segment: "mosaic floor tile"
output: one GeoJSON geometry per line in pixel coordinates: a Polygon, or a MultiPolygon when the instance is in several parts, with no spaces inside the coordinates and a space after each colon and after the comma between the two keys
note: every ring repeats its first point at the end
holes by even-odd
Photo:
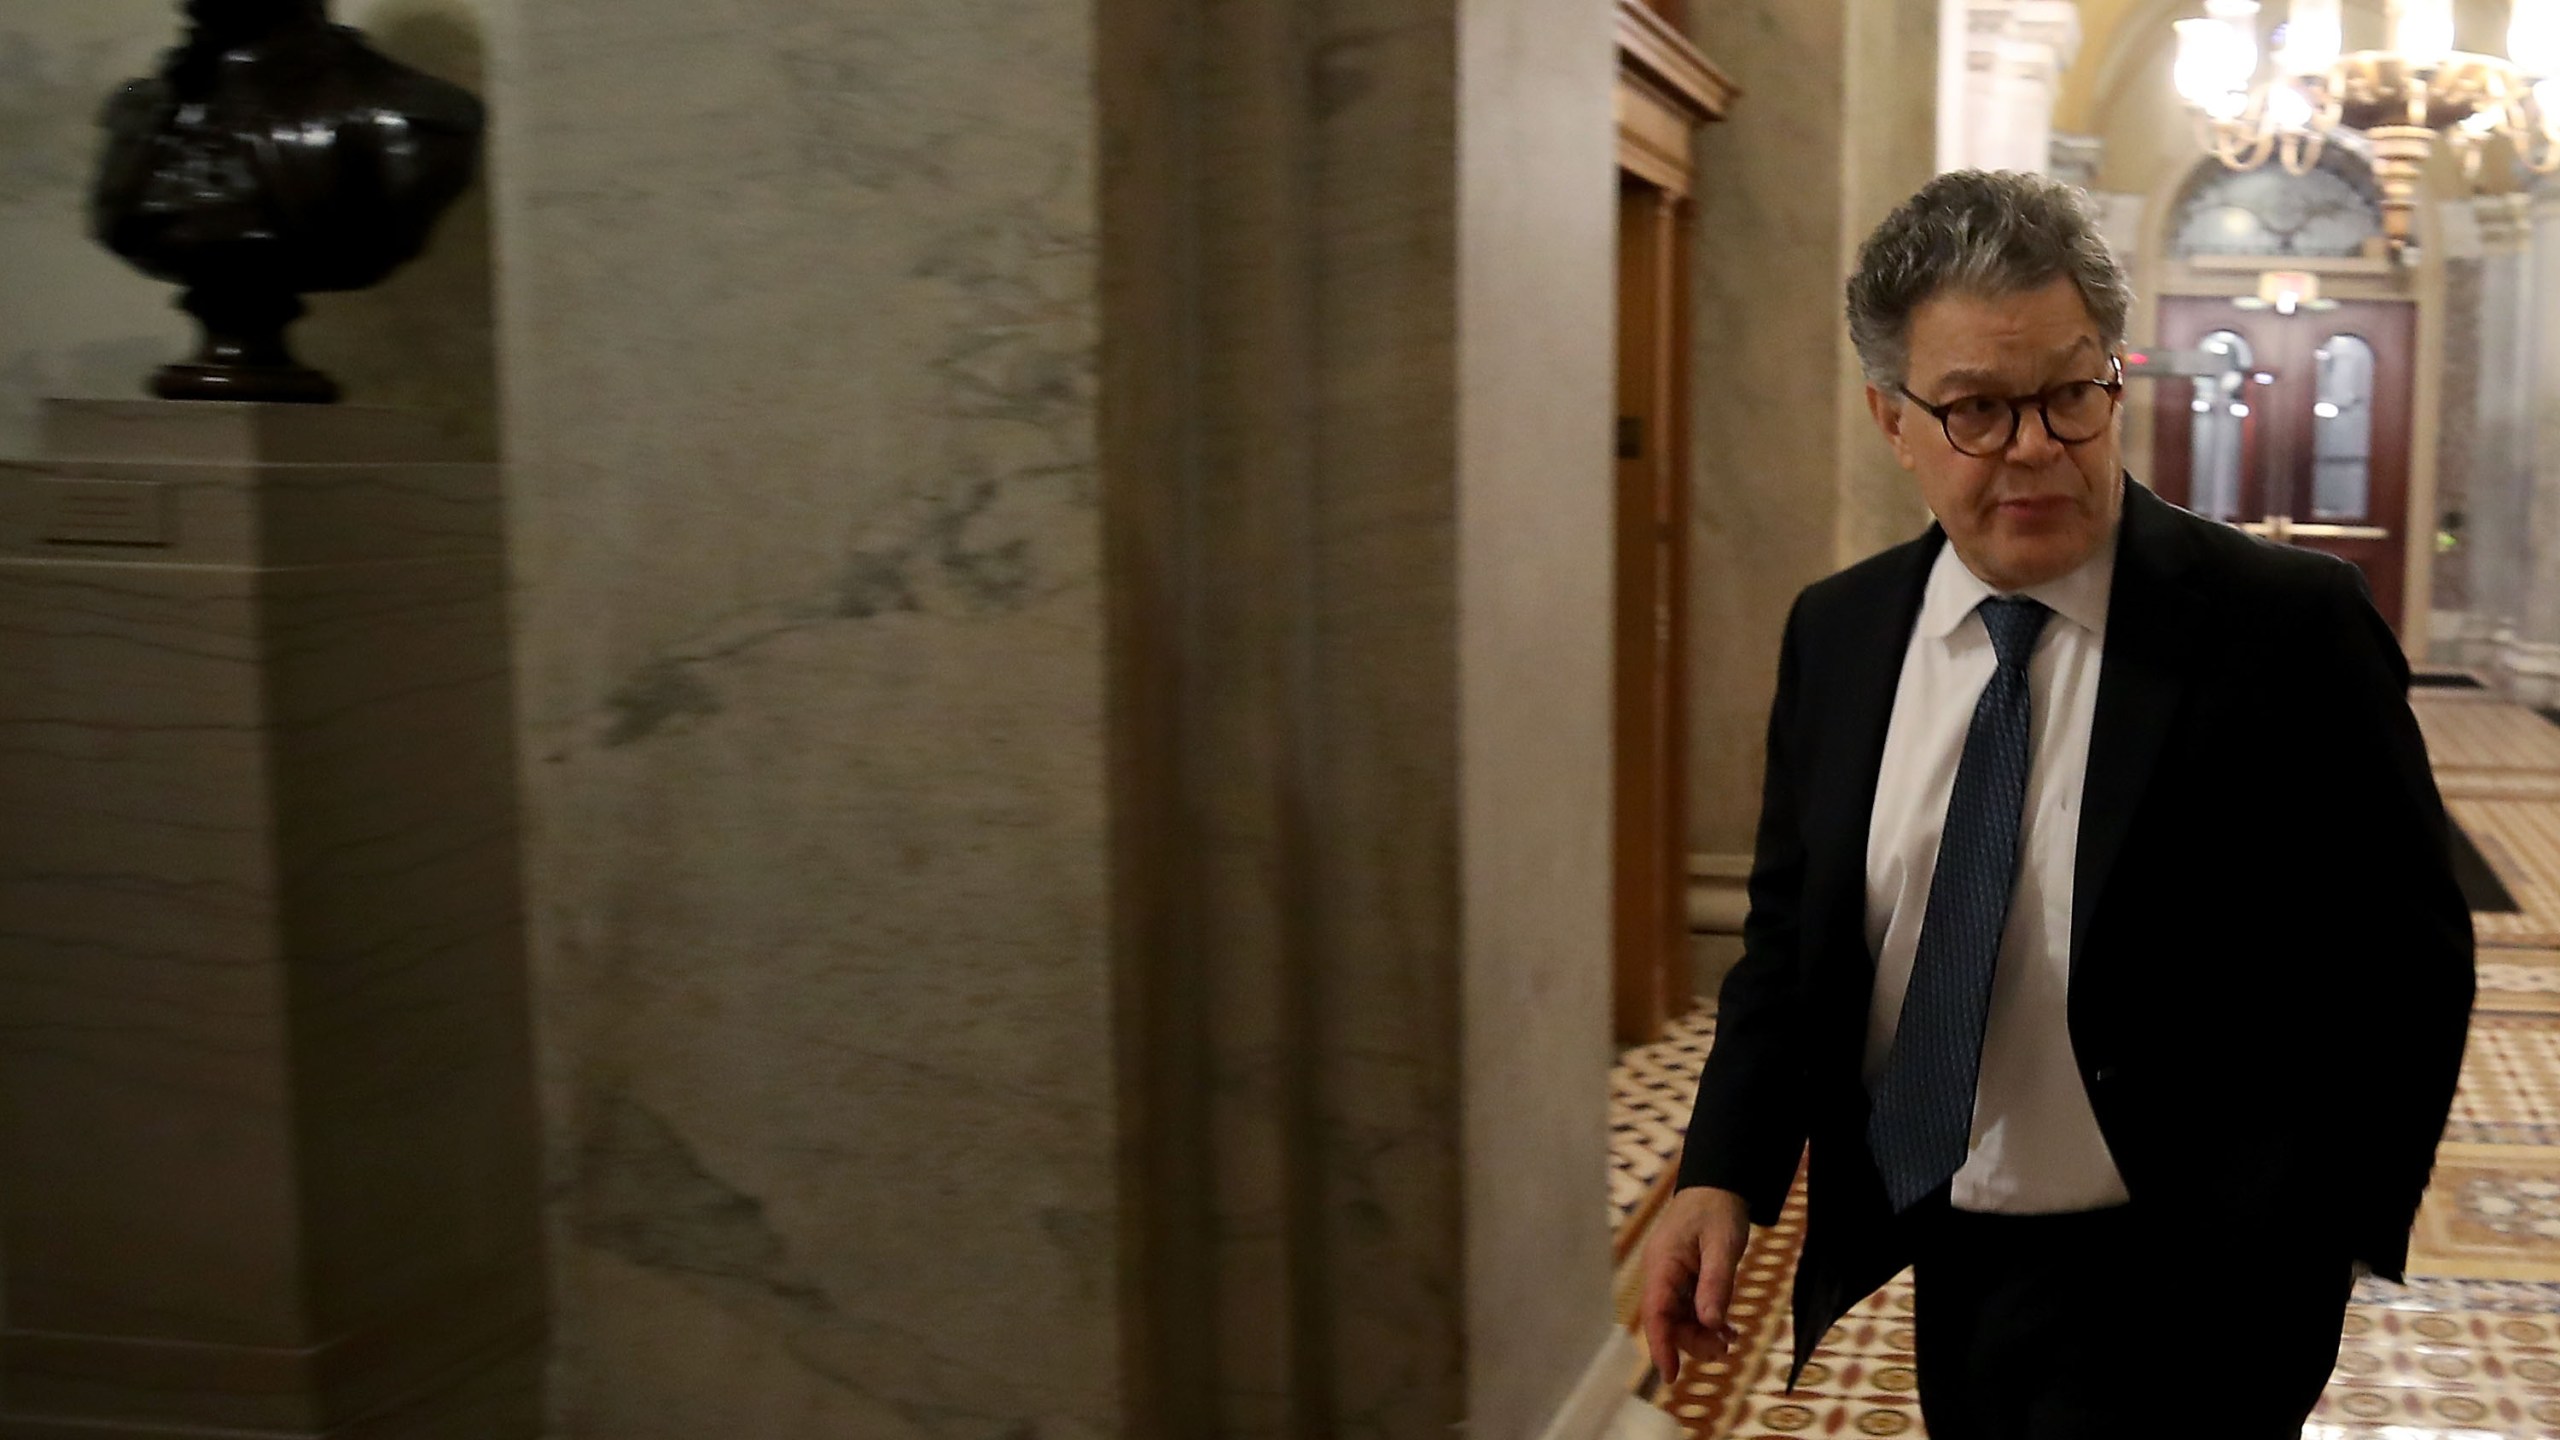
{"type": "Polygon", "coordinates": [[[2481,950],[2475,957],[2475,1007],[2506,1010],[2547,1008],[2539,998],[2560,995],[2560,952],[2520,947],[2501,947],[2481,950]]]}
{"type": "Polygon", "coordinates": [[[2547,1016],[2475,1010],[2464,1054],[2463,1069],[2443,1140],[2452,1144],[2560,1145],[2560,1026],[2547,1016]]]}
{"type": "Polygon", "coordinates": [[[2430,759],[2440,777],[2471,771],[2534,771],[2560,773],[2560,730],[2527,708],[2492,698],[2482,700],[2480,692],[2420,693],[2411,705],[2427,743],[2430,759]]]}
{"type": "MultiPolygon", "coordinates": [[[[2484,949],[2516,946],[2547,949],[2560,945],[2560,804],[2537,801],[2451,798],[2446,806],[2511,892],[2520,909],[2516,914],[2478,914],[2473,921],[2477,939],[2484,949]]],[[[2558,737],[2560,728],[2544,725],[2558,737]]]]}
{"type": "Polygon", "coordinates": [[[1664,1040],[1623,1052],[1611,1075],[1611,1167],[1609,1179],[1609,1223],[1614,1231],[1626,1224],[1656,1178],[1677,1154],[1694,1103],[1698,1076],[1714,1035],[1714,1016],[1704,1005],[1671,1022],[1664,1040]]]}
{"type": "MultiPolygon", "coordinates": [[[[2346,1318],[2337,1371],[2303,1431],[2303,1440],[2499,1440],[2560,1434],[2560,1315],[2478,1305],[2457,1289],[2430,1290],[2423,1284],[2405,1292],[2382,1281],[2365,1282],[2400,1297],[2370,1303],[2362,1287],[2346,1318]]],[[[2560,1304],[2560,1297],[2544,1296],[2545,1305],[2560,1304]]]]}
{"type": "Polygon", "coordinates": [[[2434,1173],[2423,1201],[2411,1245],[2409,1268],[2412,1273],[2457,1277],[2560,1281],[2560,1146],[2467,1143],[2448,1140],[2439,1145],[2434,1173]]]}
{"type": "Polygon", "coordinates": [[[2447,800],[2464,798],[2560,801],[2560,773],[2520,772],[2449,772],[2438,776],[2440,794],[2447,800]]]}

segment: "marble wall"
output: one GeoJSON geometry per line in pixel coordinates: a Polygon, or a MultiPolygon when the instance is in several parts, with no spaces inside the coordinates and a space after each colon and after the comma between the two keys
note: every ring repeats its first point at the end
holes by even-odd
{"type": "MultiPolygon", "coordinates": [[[[1532,1437],[1610,1356],[1604,1174],[1608,906],[1609,484],[1613,58],[1606,16],[1527,0],[1259,0],[1209,11],[1179,1],[807,0],[382,0],[344,10],[391,51],[470,82],[493,103],[490,197],[449,219],[437,255],[374,296],[321,299],[300,343],[361,397],[429,408],[466,451],[502,451],[553,1330],[548,1425],[558,1440],[1000,1440],[1221,1433],[1532,1437]],[[1150,144],[1168,164],[1152,193],[1120,183],[1150,144]],[[1144,242],[1107,287],[1105,225],[1144,242]],[[1170,1393],[1210,1406],[1219,1430],[1185,1429],[1170,1393]],[[1103,463],[1114,415],[1141,438],[1103,463]],[[1108,124],[1130,93],[1157,125],[1108,124]]],[[[0,127],[0,241],[37,260],[0,278],[13,327],[6,396],[126,385],[186,341],[165,294],[77,238],[83,119],[0,127]]],[[[43,0],[0,19],[0,101],[101,92],[176,34],[163,7],[43,0]]]]}
{"type": "Polygon", "coordinates": [[[2480,337],[2480,344],[2448,346],[2441,391],[2449,405],[2469,407],[2473,423],[2445,425],[2438,431],[2439,521],[2458,537],[2458,548],[2439,556],[2432,576],[2430,602],[2436,611],[2459,612],[2465,608],[2474,554],[2502,542],[2496,514],[2500,486],[2482,486],[2482,500],[2491,507],[2488,514],[2477,513],[2471,498],[2472,467],[2496,454],[2501,437],[2485,422],[2491,397],[2482,390],[2482,361],[2491,348],[2488,340],[2513,302],[2510,268],[2476,254],[2445,258],[2444,314],[2450,334],[2480,337]]]}
{"type": "Polygon", "coordinates": [[[1458,635],[1459,1042],[1468,1435],[1539,1436],[1577,1372],[1612,1329],[1610,1306],[1593,1281],[1609,1269],[1604,1236],[1581,1231],[1586,1167],[1605,1164],[1602,1118],[1583,1097],[1606,1092],[1610,988],[1615,517],[1608,454],[1593,442],[1615,415],[1616,150],[1611,111],[1617,57],[1596,9],[1534,0],[1473,0],[1458,6],[1456,482],[1453,493],[1458,635]]]}
{"type": "Polygon", "coordinates": [[[2500,663],[2511,688],[2533,704],[2560,704],[2560,186],[2537,182],[2528,204],[2529,234],[2523,284],[2538,322],[2530,328],[2533,385],[2524,440],[2529,446],[2529,480],[2520,499],[2518,537],[2524,559],[2513,592],[2513,638],[2500,663]]]}
{"type": "Polygon", "coordinates": [[[1802,585],[1926,528],[1928,513],[1871,423],[1845,325],[1843,287],[1865,234],[1934,173],[1938,5],[1924,1],[1757,0],[1693,5],[1690,20],[1702,47],[1746,88],[1728,120],[1701,132],[1695,294],[1694,449],[1691,808],[1695,849],[1748,854],[1758,813],[1764,736],[1784,615],[1802,585]],[[1783,87],[1763,88],[1756,77],[1785,77],[1783,87]]]}
{"type": "Polygon", "coordinates": [[[496,64],[505,402],[556,1295],[555,1432],[564,1437],[1104,1436],[1119,1433],[1117,1125],[1106,921],[1103,645],[1095,459],[1096,223],[1090,6],[967,0],[924,7],[761,0],[709,9],[681,0],[545,0],[508,9],[496,64]]]}
{"type": "MultiPolygon", "coordinates": [[[[0,456],[30,453],[38,399],[47,396],[137,397],[155,367],[184,355],[194,342],[194,324],[172,308],[176,288],[140,275],[87,238],[85,199],[96,150],[95,118],[108,95],[126,78],[147,74],[182,33],[181,7],[170,0],[13,0],[0,15],[0,256],[0,317],[0,456]]],[[[473,453],[493,456],[496,430],[487,187],[476,184],[441,221],[427,254],[372,292],[310,297],[311,314],[290,333],[300,357],[338,377],[352,401],[421,408],[473,453]]],[[[386,55],[487,94],[485,23],[495,0],[337,0],[334,18],[362,27],[386,55]]]]}
{"type": "Polygon", "coordinates": [[[1174,0],[941,4],[554,0],[510,8],[500,38],[502,324],[558,1314],[553,1431],[571,1437],[1011,1437],[1539,1434],[1609,1336],[1602,1175],[1606,1062],[1609,486],[1611,203],[1609,29],[1599,17],[1525,0],[1266,0],[1206,10],[1174,0]]]}
{"type": "Polygon", "coordinates": [[[2530,253],[2532,218],[2525,196],[2492,193],[2439,207],[2446,271],[2444,368],[2438,391],[2447,416],[2439,437],[2439,528],[2456,536],[2456,547],[2437,556],[2433,604],[2443,631],[2433,649],[2463,663],[2481,661],[2477,643],[2514,622],[2533,560],[2527,544],[2532,477],[2533,353],[2537,330],[2530,253]]]}
{"type": "Polygon", "coordinates": [[[2440,227],[2447,237],[2449,302],[2443,390],[2449,418],[2442,439],[2443,510],[2460,514],[2456,548],[2437,557],[2431,659],[2478,669],[2519,698],[2540,705],[2560,697],[2560,572],[2550,559],[2560,549],[2560,485],[2552,460],[2554,438],[2548,415],[2560,357],[2551,340],[2560,312],[2560,205],[2544,195],[2493,194],[2440,206],[2440,227]]]}

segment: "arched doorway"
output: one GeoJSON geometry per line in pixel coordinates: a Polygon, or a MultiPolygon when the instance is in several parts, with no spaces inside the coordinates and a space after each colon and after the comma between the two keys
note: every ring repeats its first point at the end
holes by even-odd
{"type": "Polygon", "coordinates": [[[2380,193],[2362,156],[2334,143],[2299,176],[2276,165],[2237,173],[2208,158],[2189,172],[2163,219],[2163,275],[2153,342],[2133,370],[2154,379],[2151,482],[2166,499],[2264,537],[2337,555],[2361,568],[2386,619],[2401,631],[2409,604],[2419,306],[2408,273],[2384,248],[2380,193]]]}

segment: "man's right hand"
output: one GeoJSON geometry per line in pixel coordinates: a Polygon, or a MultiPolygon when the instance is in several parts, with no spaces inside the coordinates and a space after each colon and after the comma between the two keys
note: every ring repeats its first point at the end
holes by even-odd
{"type": "Polygon", "coordinates": [[[1750,1226],[1746,1200],[1737,1192],[1701,1186],[1675,1192],[1657,1219],[1648,1243],[1640,1313],[1653,1362],[1666,1387],[1678,1379],[1684,1356],[1704,1362],[1720,1359],[1739,1336],[1727,1318],[1736,1273],[1747,1243],[1750,1226]]]}

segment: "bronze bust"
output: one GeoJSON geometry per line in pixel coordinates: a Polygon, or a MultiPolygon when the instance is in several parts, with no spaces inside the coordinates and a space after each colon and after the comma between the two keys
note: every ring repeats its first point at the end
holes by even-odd
{"type": "Polygon", "coordinates": [[[476,167],[485,112],[469,92],[383,58],[352,29],[329,23],[325,0],[187,0],[191,32],[152,78],[127,82],[110,101],[102,120],[107,142],[91,200],[91,226],[99,241],[149,275],[186,287],[178,304],[203,325],[203,347],[192,361],[162,368],[151,387],[164,398],[328,402],[339,398],[336,383],[291,358],[282,331],[303,312],[300,294],[373,286],[421,252],[436,220],[467,185],[476,167]]]}

